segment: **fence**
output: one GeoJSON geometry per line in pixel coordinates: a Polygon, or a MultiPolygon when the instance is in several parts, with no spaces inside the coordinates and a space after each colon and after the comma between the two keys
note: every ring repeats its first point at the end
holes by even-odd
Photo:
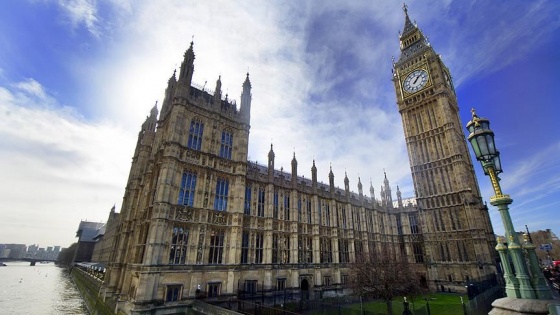
{"type": "Polygon", "coordinates": [[[505,296],[503,288],[500,286],[495,286],[478,295],[472,299],[465,303],[466,309],[466,314],[471,315],[478,315],[487,314],[492,308],[492,302],[497,299],[505,296]]]}

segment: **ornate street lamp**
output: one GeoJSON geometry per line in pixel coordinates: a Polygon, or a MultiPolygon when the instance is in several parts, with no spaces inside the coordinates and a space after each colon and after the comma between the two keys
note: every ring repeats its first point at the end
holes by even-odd
{"type": "Polygon", "coordinates": [[[467,123],[466,127],[469,132],[468,140],[471,144],[477,160],[481,162],[485,175],[489,175],[495,195],[490,198],[490,203],[499,209],[507,238],[507,245],[499,238],[496,247],[503,265],[507,296],[512,298],[533,299],[551,299],[552,295],[546,284],[537,262],[534,266],[536,255],[534,251],[535,246],[526,238],[521,246],[518,235],[515,231],[509,212],[508,205],[512,203],[510,196],[502,193],[497,174],[502,172],[500,154],[494,143],[494,133],[490,128],[490,123],[488,119],[476,116],[476,111],[472,109],[472,120],[467,123]],[[527,260],[524,253],[527,252],[527,260]],[[509,262],[511,258],[513,266],[509,262]]]}

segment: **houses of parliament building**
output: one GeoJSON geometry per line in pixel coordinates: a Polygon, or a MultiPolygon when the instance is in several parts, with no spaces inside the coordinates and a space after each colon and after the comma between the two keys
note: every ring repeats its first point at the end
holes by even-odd
{"type": "Polygon", "coordinates": [[[177,77],[175,73],[169,78],[160,112],[155,105],[141,127],[119,216],[106,233],[105,239],[114,249],[108,261],[102,293],[117,299],[119,312],[137,314],[148,313],[158,308],[179,309],[188,301],[200,295],[219,300],[235,297],[240,291],[273,293],[288,290],[296,297],[314,299],[345,288],[349,274],[349,266],[359,254],[372,253],[390,246],[407,259],[417,274],[421,284],[436,289],[464,290],[467,283],[492,278],[496,272],[495,240],[487,209],[483,203],[466,143],[450,72],[416,25],[411,23],[406,7],[404,28],[400,35],[400,57],[393,62],[393,78],[398,108],[402,119],[416,196],[404,200],[397,186],[395,202],[390,184],[386,176],[378,199],[371,187],[366,194],[360,180],[352,188],[346,176],[343,189],[334,187],[334,173],[330,170],[328,184],[318,183],[314,160],[302,170],[294,152],[290,173],[275,168],[275,154],[271,144],[267,166],[248,161],[248,146],[252,104],[251,85],[248,73],[243,83],[240,106],[222,95],[220,78],[213,92],[192,86],[195,56],[192,42],[185,54],[177,77]]]}

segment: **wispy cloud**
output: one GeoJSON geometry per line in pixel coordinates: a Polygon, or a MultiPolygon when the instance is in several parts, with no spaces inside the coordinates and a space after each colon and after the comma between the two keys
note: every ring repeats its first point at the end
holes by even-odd
{"type": "Polygon", "coordinates": [[[58,0],[57,3],[64,12],[64,16],[73,28],[75,28],[83,26],[95,37],[99,38],[101,34],[100,19],[98,16],[96,1],[94,0],[58,0]]]}
{"type": "Polygon", "coordinates": [[[29,79],[6,87],[0,87],[0,112],[4,118],[0,128],[0,154],[2,158],[0,169],[3,179],[0,185],[3,195],[0,205],[1,239],[6,242],[18,242],[37,243],[37,231],[49,230],[40,237],[44,244],[68,245],[72,240],[75,229],[81,218],[101,221],[106,219],[108,209],[122,198],[123,186],[126,180],[129,163],[120,156],[130,156],[134,143],[134,134],[130,131],[121,129],[113,123],[86,123],[72,111],[54,103],[54,99],[39,82],[29,79]],[[67,240],[66,244],[60,244],[60,240],[67,240]],[[17,222],[26,222],[23,226],[17,222]]]}

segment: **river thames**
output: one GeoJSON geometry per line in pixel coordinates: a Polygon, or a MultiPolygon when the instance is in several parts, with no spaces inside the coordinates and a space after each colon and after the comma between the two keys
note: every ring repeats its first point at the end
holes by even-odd
{"type": "Polygon", "coordinates": [[[85,304],[79,292],[71,280],[66,269],[55,266],[54,263],[43,264],[37,263],[36,266],[30,266],[30,262],[6,262],[6,267],[0,267],[0,314],[13,314],[17,315],[22,314],[43,314],[47,315],[58,314],[72,314],[77,315],[88,314],[85,304]]]}

